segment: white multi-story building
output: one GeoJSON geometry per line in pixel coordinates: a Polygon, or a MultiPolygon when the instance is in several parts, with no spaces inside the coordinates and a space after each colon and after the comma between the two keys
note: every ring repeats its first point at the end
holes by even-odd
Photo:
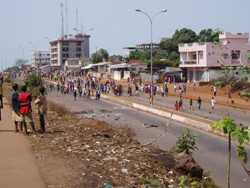
{"type": "Polygon", "coordinates": [[[250,45],[248,41],[249,39],[249,33],[240,33],[234,34],[226,32],[219,35],[220,41],[219,43],[213,43],[209,42],[205,43],[199,43],[179,44],[180,60],[181,63],[179,67],[183,69],[186,76],[187,80],[191,82],[194,81],[200,82],[201,81],[207,82],[215,79],[222,76],[222,68],[227,67],[250,66],[250,45]]]}
{"type": "Polygon", "coordinates": [[[51,67],[62,69],[64,68],[65,62],[69,59],[88,59],[90,55],[89,48],[89,41],[90,35],[78,34],[74,36],[70,36],[66,37],[50,42],[51,50],[51,67]]]}
{"type": "Polygon", "coordinates": [[[50,64],[50,52],[48,51],[35,51],[32,55],[32,62],[33,66],[38,67],[45,66],[50,64]]]}

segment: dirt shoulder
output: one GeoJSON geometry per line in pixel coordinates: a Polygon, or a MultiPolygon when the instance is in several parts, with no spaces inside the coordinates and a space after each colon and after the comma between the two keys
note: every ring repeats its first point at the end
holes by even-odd
{"type": "MultiPolygon", "coordinates": [[[[80,119],[74,116],[61,107],[50,102],[49,106],[47,134],[41,135],[35,135],[30,137],[37,160],[41,171],[48,186],[53,188],[90,187],[92,188],[103,187],[110,185],[114,187],[133,187],[137,188],[149,185],[157,187],[177,187],[178,181],[180,174],[175,171],[176,162],[172,154],[149,147],[142,146],[137,141],[133,140],[130,130],[122,129],[115,129],[103,122],[97,121],[93,119],[80,119]]],[[[212,184],[208,178],[209,184],[212,184]]],[[[35,118],[37,123],[37,116],[35,118]]]]}

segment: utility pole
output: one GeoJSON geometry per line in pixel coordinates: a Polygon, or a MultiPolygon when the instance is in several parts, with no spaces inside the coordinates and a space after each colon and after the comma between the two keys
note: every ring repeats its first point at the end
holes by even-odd
{"type": "Polygon", "coordinates": [[[63,40],[64,37],[64,7],[63,3],[60,4],[61,10],[61,36],[63,40]]]}
{"type": "Polygon", "coordinates": [[[150,23],[150,67],[151,71],[150,69],[151,79],[150,100],[150,104],[153,105],[153,97],[154,99],[153,93],[154,95],[153,90],[153,86],[154,82],[153,77],[153,19],[157,16],[163,13],[166,13],[167,11],[167,9],[165,9],[159,12],[153,16],[151,16],[146,12],[142,10],[138,9],[136,9],[136,13],[137,12],[141,13],[147,17],[150,23]]]}

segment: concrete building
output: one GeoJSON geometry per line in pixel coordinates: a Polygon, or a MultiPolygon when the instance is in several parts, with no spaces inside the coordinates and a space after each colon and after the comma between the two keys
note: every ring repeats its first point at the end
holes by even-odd
{"type": "Polygon", "coordinates": [[[188,81],[193,82],[207,82],[215,79],[221,76],[223,67],[236,67],[244,65],[245,66],[250,66],[250,45],[248,41],[249,39],[249,33],[240,33],[234,34],[226,32],[219,35],[220,41],[219,43],[210,43],[212,42],[204,43],[199,43],[179,44],[180,60],[180,66],[184,71],[184,75],[188,81]]]}
{"type": "Polygon", "coordinates": [[[48,51],[35,51],[32,55],[32,63],[34,67],[40,66],[39,67],[47,65],[51,64],[50,63],[50,52],[48,51]]]}
{"type": "Polygon", "coordinates": [[[89,58],[90,54],[89,45],[89,41],[90,35],[78,34],[74,36],[69,36],[53,41],[50,42],[51,48],[51,64],[52,68],[54,68],[63,69],[66,61],[68,59],[84,59],[89,58]]]}

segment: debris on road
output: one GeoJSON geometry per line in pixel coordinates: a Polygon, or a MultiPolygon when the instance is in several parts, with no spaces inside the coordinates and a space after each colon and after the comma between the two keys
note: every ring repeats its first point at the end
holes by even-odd
{"type": "MultiPolygon", "coordinates": [[[[165,152],[156,150],[155,148],[148,146],[143,146],[132,138],[130,130],[114,128],[107,124],[90,118],[80,118],[68,112],[63,108],[52,103],[49,105],[47,133],[43,135],[38,135],[30,137],[36,154],[39,165],[42,166],[42,171],[45,177],[47,184],[55,188],[63,187],[67,188],[76,187],[103,187],[107,188],[114,187],[134,188],[153,187],[165,188],[166,187],[177,187],[178,183],[178,173],[175,169],[175,160],[172,154],[165,152]],[[61,181],[52,177],[47,175],[48,171],[58,177],[62,173],[65,178],[61,181]],[[48,164],[47,159],[53,158],[56,162],[48,164]],[[55,167],[55,163],[61,164],[55,167]]],[[[37,116],[34,117],[38,121],[37,116]]]]}

